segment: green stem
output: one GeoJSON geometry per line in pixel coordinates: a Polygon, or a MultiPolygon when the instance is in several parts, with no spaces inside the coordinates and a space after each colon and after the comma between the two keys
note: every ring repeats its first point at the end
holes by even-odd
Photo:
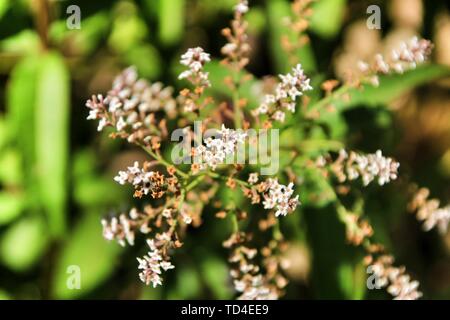
{"type": "MultiPolygon", "coordinates": [[[[227,181],[228,179],[228,177],[221,176],[220,174],[213,172],[208,171],[206,174],[211,177],[213,178],[220,179],[220,180],[227,181]]],[[[236,182],[237,183],[243,186],[247,187],[251,187],[251,186],[248,182],[235,178],[233,178],[236,182]]]]}
{"type": "Polygon", "coordinates": [[[239,231],[239,225],[237,217],[235,212],[234,211],[231,215],[232,224],[233,228],[233,232],[236,233],[240,232],[239,231]]]}
{"type": "Polygon", "coordinates": [[[177,168],[170,163],[166,161],[163,157],[156,153],[150,148],[142,146],[145,151],[161,164],[165,166],[166,168],[171,167],[173,167],[177,173],[177,174],[186,179],[189,178],[189,175],[182,171],[177,168]]]}

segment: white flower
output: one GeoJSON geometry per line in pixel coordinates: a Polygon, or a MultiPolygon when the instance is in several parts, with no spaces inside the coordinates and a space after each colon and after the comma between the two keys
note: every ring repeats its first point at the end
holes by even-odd
{"type": "Polygon", "coordinates": [[[264,198],[263,205],[265,209],[271,209],[276,208],[275,216],[285,216],[289,213],[294,211],[299,203],[298,195],[292,198],[294,192],[293,187],[293,183],[290,183],[286,186],[278,183],[278,180],[269,178],[265,181],[267,189],[263,196],[264,198]]]}
{"type": "Polygon", "coordinates": [[[241,14],[243,14],[247,13],[249,9],[248,5],[248,1],[246,0],[241,0],[235,7],[235,11],[241,14]]]}
{"type": "Polygon", "coordinates": [[[284,112],[280,110],[276,110],[276,108],[280,107],[294,113],[296,102],[299,96],[302,96],[305,91],[313,90],[310,84],[310,79],[305,75],[301,65],[299,64],[294,67],[290,73],[283,75],[279,75],[280,81],[275,89],[275,95],[269,94],[264,97],[263,101],[257,109],[256,114],[266,114],[272,106],[274,108],[272,118],[277,121],[283,122],[285,120],[285,116],[284,112]]]}
{"type": "Polygon", "coordinates": [[[248,180],[248,181],[250,184],[254,184],[258,182],[258,173],[250,173],[248,180]]]}
{"type": "Polygon", "coordinates": [[[210,83],[208,77],[208,73],[203,71],[204,64],[210,61],[210,55],[204,51],[201,47],[197,47],[188,49],[181,57],[180,63],[188,67],[188,70],[183,71],[178,78],[180,79],[184,79],[186,78],[192,82],[196,85],[199,85],[196,80],[200,80],[200,85],[205,87],[209,87],[210,83]]]}
{"type": "Polygon", "coordinates": [[[118,131],[122,131],[127,125],[128,124],[124,121],[123,117],[119,117],[119,119],[116,125],[116,127],[118,131]]]}
{"type": "MultiPolygon", "coordinates": [[[[236,152],[238,145],[244,143],[247,134],[241,130],[237,130],[229,129],[222,125],[222,129],[217,133],[221,136],[218,138],[213,138],[209,137],[204,140],[206,146],[201,145],[195,148],[196,159],[194,159],[194,163],[204,163],[207,167],[211,167],[214,171],[218,164],[223,164],[227,156],[232,155],[236,152]]],[[[201,169],[206,169],[206,166],[201,166],[201,169]]]]}

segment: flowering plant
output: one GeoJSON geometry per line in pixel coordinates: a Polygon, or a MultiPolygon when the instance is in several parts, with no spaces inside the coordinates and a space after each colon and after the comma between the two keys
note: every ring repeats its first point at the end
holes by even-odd
{"type": "MultiPolygon", "coordinates": [[[[288,284],[289,262],[285,255],[289,250],[289,216],[299,215],[303,188],[308,188],[306,173],[315,175],[330,187],[320,196],[332,203],[339,219],[345,227],[347,241],[365,251],[364,263],[371,267],[378,280],[377,284],[397,299],[417,299],[422,295],[417,281],[412,280],[403,267],[394,267],[394,259],[381,244],[372,239],[376,232],[361,211],[351,207],[351,199],[364,188],[373,185],[384,186],[401,177],[400,163],[378,150],[374,154],[347,150],[342,142],[329,139],[318,141],[304,137],[299,142],[286,137],[290,135],[305,137],[310,127],[319,126],[338,109],[339,101],[352,100],[357,93],[380,85],[381,76],[403,73],[425,62],[429,57],[433,46],[430,41],[413,37],[409,42],[403,42],[387,56],[377,54],[372,61],[358,63],[359,70],[349,75],[340,86],[337,80],[317,81],[304,69],[293,53],[309,41],[300,37],[301,43],[293,43],[287,38],[282,39],[283,47],[292,59],[290,72],[257,82],[246,68],[250,62],[251,44],[248,34],[248,0],[239,0],[234,9],[234,16],[230,26],[222,31],[226,41],[221,50],[223,57],[220,65],[226,73],[219,83],[210,78],[209,64],[218,65],[212,56],[200,47],[190,48],[181,56],[180,63],[183,69],[177,78],[185,85],[176,95],[173,88],[139,79],[135,67],[126,68],[114,81],[113,88],[105,95],[94,95],[87,103],[90,120],[98,120],[98,132],[111,128],[110,137],[123,139],[143,149],[149,158],[141,163],[137,161],[118,173],[114,180],[120,184],[133,186],[135,198],[148,200],[148,205],[102,220],[104,238],[115,240],[122,246],[135,244],[137,233],[145,236],[149,252],[138,259],[139,278],[147,285],[159,286],[175,267],[171,257],[181,250],[192,228],[201,227],[206,205],[215,208],[217,219],[229,219],[233,230],[222,243],[229,251],[230,276],[239,299],[276,299],[283,296],[288,284]],[[270,155],[270,161],[282,161],[282,169],[267,176],[261,170],[261,151],[270,155]],[[225,188],[240,194],[245,202],[221,201],[217,195],[225,188]],[[270,132],[284,137],[262,150],[260,140],[270,132]],[[233,94],[231,100],[219,101],[213,92],[223,85],[233,94]],[[249,100],[249,83],[259,99],[249,100]],[[184,140],[175,145],[172,131],[184,140]],[[319,88],[324,89],[324,95],[318,99],[319,88]],[[200,137],[195,133],[194,126],[200,131],[200,137]]],[[[437,224],[441,230],[447,227],[450,215],[447,207],[440,210],[438,204],[427,198],[421,190],[410,207],[429,230],[437,224]]],[[[308,24],[310,1],[299,0],[293,3],[293,17],[288,22],[296,32],[303,34],[308,24]]],[[[305,198],[307,206],[322,200],[305,198]]]]}

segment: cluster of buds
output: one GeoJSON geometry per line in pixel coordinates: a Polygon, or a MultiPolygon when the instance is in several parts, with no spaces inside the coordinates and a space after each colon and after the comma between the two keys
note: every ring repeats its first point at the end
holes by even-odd
{"type": "Polygon", "coordinates": [[[178,240],[178,236],[176,232],[176,227],[181,225],[178,223],[183,220],[186,225],[192,221],[182,207],[179,213],[176,209],[164,206],[154,208],[150,206],[146,206],[142,212],[134,208],[130,210],[129,214],[122,213],[118,218],[113,216],[110,220],[102,219],[103,233],[104,238],[110,241],[115,240],[121,245],[125,246],[127,242],[130,245],[134,245],[137,232],[148,236],[153,229],[158,229],[162,231],[156,232],[153,239],[147,239],[147,243],[150,248],[149,253],[141,258],[137,258],[139,265],[138,269],[142,270],[139,275],[140,279],[148,285],[152,283],[153,287],[162,284],[162,279],[160,275],[162,270],[166,271],[174,268],[170,262],[169,251],[172,249],[181,247],[182,243],[178,240]]]}
{"type": "Polygon", "coordinates": [[[177,177],[173,175],[169,177],[167,177],[157,171],[153,171],[149,170],[152,165],[148,162],[144,162],[142,169],[136,160],[133,166],[128,167],[126,171],[119,171],[118,175],[113,179],[121,185],[128,183],[133,185],[135,189],[134,197],[140,198],[144,195],[150,194],[153,198],[161,198],[167,190],[175,193],[178,188],[178,181],[177,177]]]}
{"type": "Polygon", "coordinates": [[[196,146],[193,150],[194,162],[193,167],[193,171],[204,170],[208,168],[215,170],[218,164],[224,164],[227,157],[234,156],[239,146],[240,145],[245,143],[246,133],[241,130],[237,130],[229,129],[222,125],[222,129],[217,132],[219,137],[215,138],[209,137],[204,139],[205,145],[196,146]]]}
{"type": "Polygon", "coordinates": [[[127,139],[132,143],[145,144],[149,142],[152,136],[162,136],[167,135],[166,122],[165,117],[174,118],[176,115],[176,100],[172,97],[173,89],[170,87],[164,87],[162,83],[158,82],[152,84],[142,79],[138,79],[137,73],[135,68],[131,67],[123,71],[114,81],[113,86],[105,98],[101,95],[94,96],[85,104],[90,110],[87,120],[99,120],[98,131],[102,131],[106,126],[115,127],[115,133],[112,135],[127,139]]]}
{"type": "Polygon", "coordinates": [[[183,79],[185,78],[194,86],[193,90],[186,88],[181,91],[179,96],[180,104],[183,105],[184,112],[197,112],[210,102],[208,98],[203,101],[200,99],[205,89],[211,86],[209,79],[208,80],[209,73],[204,71],[204,65],[210,61],[210,55],[204,51],[201,47],[189,48],[181,57],[180,63],[189,69],[184,71],[179,75],[179,79],[183,79]]]}
{"type": "Polygon", "coordinates": [[[425,188],[420,188],[415,194],[412,200],[409,204],[409,210],[416,213],[416,216],[419,221],[423,221],[423,228],[426,232],[430,230],[437,226],[438,229],[441,234],[446,234],[450,220],[450,205],[445,206],[447,207],[440,208],[440,201],[437,199],[428,199],[430,193],[429,189],[425,188]]]}
{"type": "Polygon", "coordinates": [[[365,239],[370,238],[373,234],[373,229],[371,225],[365,220],[361,219],[358,215],[354,214],[346,214],[344,217],[344,222],[346,226],[346,237],[349,243],[354,244],[352,245],[358,246],[362,244],[365,239]]]}
{"type": "Polygon", "coordinates": [[[232,65],[237,71],[243,68],[249,63],[248,55],[250,51],[250,46],[248,43],[248,36],[246,32],[247,31],[248,23],[242,18],[248,10],[248,0],[240,0],[238,4],[235,6],[234,17],[231,23],[231,28],[224,28],[221,33],[226,37],[227,43],[222,47],[221,52],[226,58],[222,61],[228,65],[232,65]]]}
{"type": "Polygon", "coordinates": [[[135,233],[136,229],[140,229],[141,233],[148,233],[150,230],[141,218],[142,214],[138,212],[134,207],[128,215],[124,213],[120,214],[118,218],[113,216],[110,220],[102,219],[101,222],[103,229],[103,236],[105,239],[110,241],[115,240],[122,246],[125,246],[127,243],[132,246],[134,245],[135,237],[135,233]],[[143,228],[145,224],[146,228],[143,228]]]}
{"type": "Polygon", "coordinates": [[[401,43],[398,49],[393,50],[390,57],[385,57],[380,54],[376,54],[374,61],[370,64],[361,61],[358,66],[360,70],[370,83],[376,86],[379,85],[378,74],[401,73],[408,70],[416,68],[417,65],[426,61],[429,57],[431,53],[433,45],[429,40],[421,39],[414,37],[406,42],[401,43]]]}
{"type": "Polygon", "coordinates": [[[208,78],[209,73],[203,70],[205,63],[210,62],[210,55],[204,51],[201,47],[189,48],[181,57],[180,63],[189,69],[184,71],[177,77],[180,79],[187,79],[195,85],[206,87],[209,87],[210,85],[208,78]]]}
{"type": "Polygon", "coordinates": [[[387,287],[387,291],[394,297],[394,300],[415,300],[421,297],[422,293],[418,290],[419,282],[415,280],[412,281],[410,276],[405,273],[405,266],[397,267],[393,266],[394,258],[390,255],[383,254],[376,259],[368,255],[366,263],[372,267],[372,270],[376,278],[376,284],[378,288],[382,288],[387,287]]]}
{"type": "Polygon", "coordinates": [[[270,178],[255,185],[254,185],[258,180],[256,173],[251,173],[248,180],[253,187],[249,188],[243,187],[243,189],[245,196],[251,199],[253,204],[260,203],[262,198],[262,203],[265,209],[275,209],[275,217],[284,216],[294,211],[299,203],[298,196],[293,197],[294,192],[293,183],[289,183],[287,186],[279,183],[277,179],[270,178]]]}
{"type": "Polygon", "coordinates": [[[279,75],[281,82],[278,83],[275,89],[275,94],[269,94],[264,97],[264,101],[258,108],[253,110],[253,115],[256,116],[263,114],[267,115],[272,119],[283,123],[285,119],[285,111],[295,112],[297,98],[303,95],[304,92],[313,89],[310,85],[310,79],[305,75],[301,65],[299,64],[291,70],[293,71],[285,75],[279,75]]]}
{"type": "Polygon", "coordinates": [[[383,156],[381,150],[378,150],[373,154],[362,155],[352,151],[348,154],[344,149],[340,150],[338,158],[333,163],[331,160],[321,156],[317,159],[316,164],[319,168],[326,167],[328,163],[331,171],[337,178],[341,182],[355,180],[361,177],[364,185],[365,186],[376,180],[380,186],[390,182],[392,180],[397,179],[398,173],[398,169],[400,164],[391,158],[383,156]]]}
{"type": "Polygon", "coordinates": [[[283,35],[281,39],[281,44],[284,50],[288,53],[291,64],[295,64],[298,60],[298,50],[309,42],[309,38],[306,34],[306,30],[308,29],[309,25],[309,20],[312,15],[313,11],[311,7],[313,0],[294,0],[291,5],[292,17],[286,17],[285,19],[286,25],[290,32],[292,32],[294,36],[287,35],[283,35]]]}
{"type": "Polygon", "coordinates": [[[238,300],[275,300],[279,298],[281,292],[277,286],[271,283],[270,279],[262,273],[260,267],[253,262],[258,252],[257,250],[243,245],[245,235],[240,233],[234,233],[228,240],[223,243],[226,248],[233,248],[230,256],[229,261],[234,267],[231,269],[230,274],[233,280],[234,288],[239,294],[238,300]]]}
{"type": "Polygon", "coordinates": [[[147,285],[151,283],[153,287],[155,287],[162,284],[162,279],[161,275],[162,271],[166,271],[175,268],[170,261],[170,256],[168,255],[168,251],[175,246],[175,242],[171,239],[171,235],[167,233],[161,233],[156,235],[155,239],[148,239],[147,243],[150,249],[148,253],[141,258],[137,258],[139,264],[138,269],[142,270],[139,275],[140,280],[147,285]]]}

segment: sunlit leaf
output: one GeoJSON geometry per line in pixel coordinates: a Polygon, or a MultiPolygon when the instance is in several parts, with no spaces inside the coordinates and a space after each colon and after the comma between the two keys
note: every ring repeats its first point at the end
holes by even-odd
{"type": "Polygon", "coordinates": [[[25,205],[25,197],[20,193],[16,193],[1,191],[0,194],[0,225],[3,225],[9,223],[21,214],[25,205]]]}
{"type": "Polygon", "coordinates": [[[23,173],[21,163],[21,154],[15,149],[9,149],[0,153],[0,181],[5,185],[15,186],[19,185],[22,181],[23,177],[23,173]]]}
{"type": "Polygon", "coordinates": [[[62,236],[66,227],[65,216],[66,212],[68,164],[69,110],[70,91],[69,86],[69,72],[61,56],[55,53],[49,53],[41,58],[42,69],[38,79],[36,106],[36,131],[35,135],[37,171],[42,202],[48,217],[51,235],[62,236]]]}
{"type": "Polygon", "coordinates": [[[311,24],[310,26],[311,30],[323,37],[328,38],[336,36],[340,30],[343,21],[346,5],[346,0],[323,0],[313,3],[313,14],[311,18],[311,24]]]}
{"type": "Polygon", "coordinates": [[[11,269],[19,272],[24,271],[33,266],[43,254],[48,242],[48,233],[46,232],[47,228],[42,218],[38,216],[23,218],[8,228],[0,240],[0,256],[2,263],[11,269]]]}
{"type": "Polygon", "coordinates": [[[174,44],[180,40],[183,34],[184,30],[185,8],[186,5],[185,0],[158,0],[158,13],[159,27],[158,32],[159,38],[163,44],[168,45],[174,44]]]}
{"type": "Polygon", "coordinates": [[[63,299],[79,298],[88,293],[108,278],[114,270],[118,262],[118,255],[122,249],[116,242],[107,242],[102,236],[102,229],[99,216],[97,212],[87,211],[77,223],[69,239],[64,245],[58,258],[53,276],[53,286],[52,290],[54,298],[63,299]],[[80,284],[81,288],[74,290],[67,286],[67,282],[70,275],[67,270],[71,266],[75,266],[79,267],[81,279],[80,284]]]}
{"type": "Polygon", "coordinates": [[[18,146],[23,156],[25,173],[31,180],[32,174],[32,170],[35,159],[34,135],[35,121],[34,121],[36,97],[36,91],[41,60],[36,56],[28,56],[16,65],[16,67],[12,70],[10,80],[7,89],[7,113],[8,129],[10,132],[11,138],[17,141],[18,146]]]}

